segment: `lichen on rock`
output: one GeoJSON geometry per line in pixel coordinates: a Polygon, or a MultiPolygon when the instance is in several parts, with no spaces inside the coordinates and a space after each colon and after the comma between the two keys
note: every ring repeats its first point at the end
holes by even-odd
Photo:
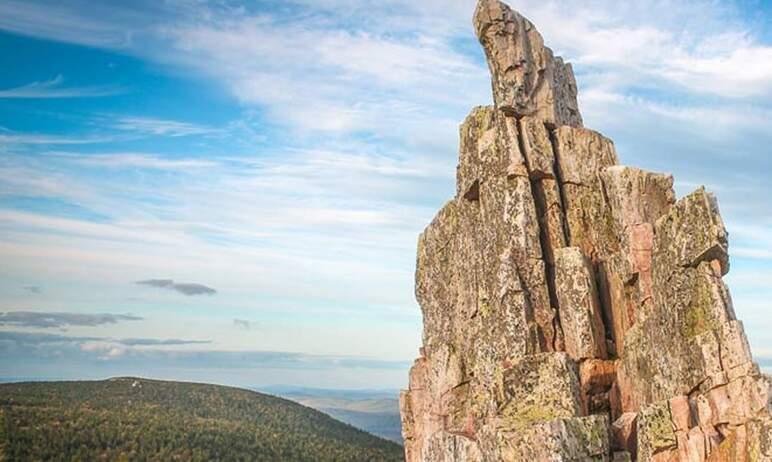
{"type": "Polygon", "coordinates": [[[494,106],[475,107],[461,126],[456,196],[442,208],[417,241],[416,297],[423,311],[423,347],[409,374],[409,387],[399,397],[407,461],[761,461],[772,460],[772,427],[770,381],[753,361],[741,321],[736,319],[729,291],[722,278],[729,271],[728,240],[715,197],[702,188],[676,202],[672,176],[619,165],[614,142],[582,126],[572,69],[547,48],[533,24],[498,0],[479,0],[473,21],[491,71],[494,106]]]}

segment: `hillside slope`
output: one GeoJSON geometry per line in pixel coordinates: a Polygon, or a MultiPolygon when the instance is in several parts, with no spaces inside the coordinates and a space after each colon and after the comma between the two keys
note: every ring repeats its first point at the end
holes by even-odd
{"type": "Polygon", "coordinates": [[[287,400],[246,390],[210,385],[122,378],[93,382],[59,382],[3,384],[0,389],[0,460],[161,460],[228,461],[233,460],[286,461],[403,461],[402,447],[337,421],[322,413],[287,400]]]}

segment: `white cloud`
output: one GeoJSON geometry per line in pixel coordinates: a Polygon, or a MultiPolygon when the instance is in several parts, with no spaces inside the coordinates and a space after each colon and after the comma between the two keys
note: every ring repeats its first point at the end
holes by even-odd
{"type": "Polygon", "coordinates": [[[104,360],[109,360],[121,357],[125,355],[129,349],[127,346],[116,343],[100,341],[88,341],[90,342],[85,342],[80,345],[81,350],[85,352],[95,353],[99,354],[98,358],[104,360]]]}
{"type": "Polygon", "coordinates": [[[129,168],[178,171],[197,169],[202,169],[216,167],[218,163],[210,160],[190,158],[170,158],[148,153],[116,153],[94,154],[88,155],[71,152],[51,151],[47,155],[64,159],[80,165],[113,169],[124,169],[129,168]]]}
{"type": "Polygon", "coordinates": [[[63,76],[59,75],[53,79],[46,81],[34,82],[24,85],[18,87],[0,90],[0,99],[40,99],[63,98],[75,98],[98,97],[109,96],[121,93],[125,90],[117,87],[105,86],[75,87],[67,87],[63,86],[64,81],[63,76]]]}
{"type": "MultiPolygon", "coordinates": [[[[772,261],[772,224],[767,217],[760,217],[760,219],[735,221],[728,224],[728,228],[730,232],[730,239],[733,244],[731,248],[733,256],[747,259],[772,261]]],[[[762,277],[769,281],[772,274],[772,267],[769,272],[750,271],[745,277],[762,277]]]]}
{"type": "Polygon", "coordinates": [[[221,130],[201,125],[178,121],[144,117],[119,117],[111,126],[116,129],[150,135],[176,137],[196,135],[208,135],[220,133],[221,130]]]}
{"type": "Polygon", "coordinates": [[[686,54],[681,57],[674,57],[661,72],[664,77],[677,83],[688,89],[704,93],[732,98],[744,98],[760,96],[768,97],[772,91],[772,47],[756,44],[749,40],[744,40],[725,50],[713,50],[699,54],[686,54]]]}
{"type": "Polygon", "coordinates": [[[705,132],[718,130],[722,133],[734,132],[735,134],[748,131],[766,132],[768,127],[767,122],[772,115],[772,110],[771,106],[756,105],[743,101],[706,102],[702,101],[683,103],[676,101],[658,101],[639,96],[606,90],[595,86],[580,94],[580,99],[583,107],[594,113],[606,110],[606,114],[600,117],[615,118],[617,112],[621,112],[619,108],[623,107],[641,112],[648,113],[653,117],[664,118],[670,123],[699,128],[705,132]]]}
{"type": "MultiPolygon", "coordinates": [[[[743,247],[733,247],[733,255],[740,257],[755,259],[761,259],[772,260],[772,248],[765,248],[743,247]]],[[[767,280],[772,281],[772,278],[767,280]]]]}
{"type": "Polygon", "coordinates": [[[20,156],[0,156],[0,195],[39,195],[45,197],[58,197],[78,203],[82,200],[94,199],[100,196],[93,186],[84,184],[66,173],[50,169],[37,169],[30,166],[38,164],[31,159],[25,159],[20,156]]]}
{"type": "Polygon", "coordinates": [[[109,5],[91,2],[72,1],[47,1],[33,2],[14,0],[4,0],[0,5],[0,29],[19,34],[86,45],[95,47],[128,49],[132,44],[133,32],[143,30],[153,20],[153,16],[140,14],[136,9],[118,4],[109,5]]]}
{"type": "Polygon", "coordinates": [[[115,137],[105,136],[88,136],[84,137],[66,136],[61,136],[42,134],[20,133],[10,133],[6,131],[0,131],[0,146],[7,145],[73,145],[94,144],[107,143],[115,140],[115,137]]]}
{"type": "Polygon", "coordinates": [[[476,94],[484,101],[490,98],[483,92],[486,70],[481,64],[456,51],[446,42],[414,33],[407,37],[349,30],[313,18],[292,22],[262,14],[251,15],[240,13],[214,17],[207,21],[175,24],[164,27],[164,33],[172,42],[175,50],[164,55],[163,60],[171,60],[217,79],[245,104],[257,104],[267,107],[273,116],[300,129],[336,132],[368,131],[384,134],[403,131],[410,125],[429,129],[440,111],[450,105],[457,108],[467,106],[457,99],[458,94],[469,96],[476,94]]]}

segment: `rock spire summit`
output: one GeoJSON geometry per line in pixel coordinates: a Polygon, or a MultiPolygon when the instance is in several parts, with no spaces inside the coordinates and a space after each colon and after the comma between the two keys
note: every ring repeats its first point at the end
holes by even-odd
{"type": "Polygon", "coordinates": [[[541,35],[530,21],[498,0],[479,0],[473,19],[475,31],[485,51],[492,78],[492,83],[495,106],[506,113],[517,117],[532,116],[556,126],[582,127],[582,121],[577,102],[577,87],[571,65],[563,62],[562,58],[554,56],[552,50],[545,46],[541,35]]]}

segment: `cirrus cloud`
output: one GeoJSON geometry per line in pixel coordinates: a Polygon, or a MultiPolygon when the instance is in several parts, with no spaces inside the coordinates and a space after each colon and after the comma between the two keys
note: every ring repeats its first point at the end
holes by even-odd
{"type": "Polygon", "coordinates": [[[38,81],[12,88],[0,90],[0,99],[41,99],[64,98],[84,98],[109,96],[122,93],[124,90],[118,87],[104,86],[74,87],[67,87],[63,86],[64,80],[63,75],[59,75],[51,80],[43,81],[38,81]]]}

